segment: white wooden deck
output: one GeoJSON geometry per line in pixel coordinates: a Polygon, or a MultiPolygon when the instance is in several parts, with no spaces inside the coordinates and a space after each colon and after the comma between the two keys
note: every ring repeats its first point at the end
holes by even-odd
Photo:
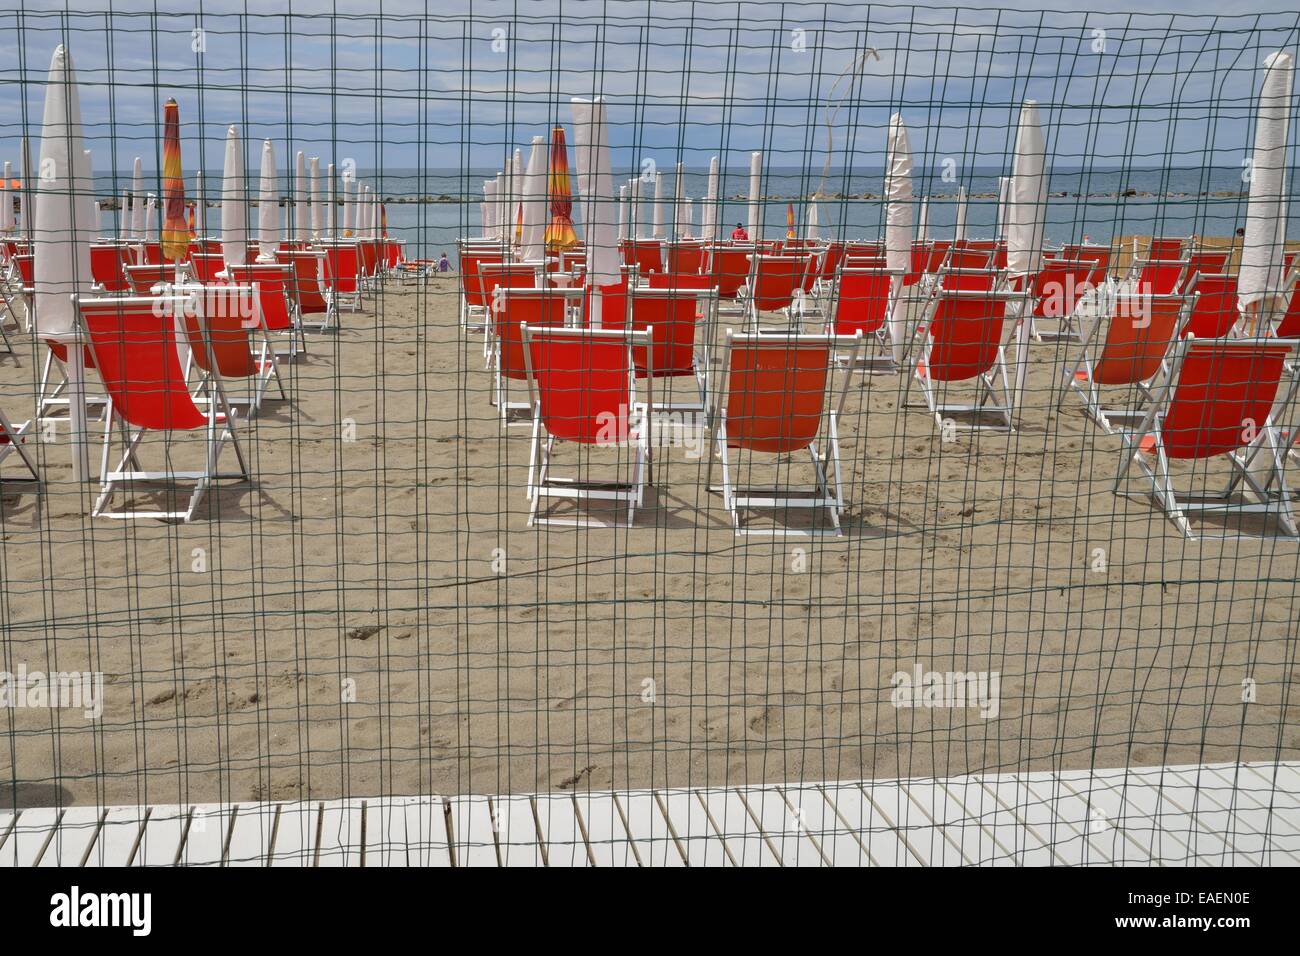
{"type": "Polygon", "coordinates": [[[316,802],[21,810],[0,814],[0,866],[306,865],[553,866],[760,866],[1028,864],[1033,865],[1294,865],[1300,863],[1300,763],[1254,763],[748,787],[489,796],[371,798],[316,802]]]}

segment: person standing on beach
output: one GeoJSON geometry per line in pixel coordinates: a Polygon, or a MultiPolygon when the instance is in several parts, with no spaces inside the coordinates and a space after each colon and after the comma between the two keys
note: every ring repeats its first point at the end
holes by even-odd
{"type": "Polygon", "coordinates": [[[445,273],[450,271],[451,267],[449,259],[446,253],[443,252],[439,260],[437,267],[440,273],[445,273]]]}

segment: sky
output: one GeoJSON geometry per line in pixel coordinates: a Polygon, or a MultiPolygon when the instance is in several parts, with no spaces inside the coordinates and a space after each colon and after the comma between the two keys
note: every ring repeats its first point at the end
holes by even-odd
{"type": "Polygon", "coordinates": [[[1064,166],[1238,166],[1248,151],[1262,59],[1276,48],[1298,53],[1300,13],[1278,2],[1231,7],[1207,0],[1182,0],[1174,13],[1135,12],[1128,2],[1044,0],[994,11],[889,5],[583,0],[353,3],[293,2],[286,13],[266,14],[266,5],[225,2],[180,5],[94,0],[71,4],[22,0],[22,10],[0,13],[0,160],[18,158],[21,135],[39,136],[46,73],[56,44],[67,42],[78,74],[86,136],[98,172],[128,168],[137,154],[149,170],[159,166],[162,104],[171,95],[181,106],[184,166],[219,169],[227,127],[238,124],[254,165],[262,137],[272,138],[283,167],[297,150],[360,168],[496,168],[508,152],[570,119],[570,97],[604,95],[608,101],[615,169],[630,173],[646,161],[703,167],[714,154],[733,167],[746,166],[750,150],[763,150],[769,166],[820,167],[829,157],[833,167],[881,165],[890,113],[902,112],[915,151],[926,163],[993,166],[1006,163],[1022,102],[1039,101],[1053,164],[1064,166]]]}

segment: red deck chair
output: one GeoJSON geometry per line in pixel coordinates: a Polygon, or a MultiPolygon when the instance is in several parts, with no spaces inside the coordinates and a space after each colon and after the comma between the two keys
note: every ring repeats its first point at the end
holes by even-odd
{"type": "Polygon", "coordinates": [[[941,290],[934,296],[922,319],[923,353],[907,386],[914,380],[922,390],[927,407],[939,428],[1014,431],[1014,399],[1008,376],[1003,339],[1008,306],[1028,299],[1028,293],[980,290],[941,290]],[[974,382],[975,394],[972,404],[946,403],[939,393],[963,382],[974,382]],[[990,412],[997,417],[996,423],[985,423],[979,419],[990,412]],[[959,421],[950,417],[955,414],[972,416],[970,421],[959,421]]]}
{"type": "Polygon", "coordinates": [[[197,307],[185,311],[185,329],[194,363],[200,374],[198,383],[191,390],[195,402],[201,404],[209,401],[209,388],[214,364],[222,379],[228,382],[238,379],[248,379],[247,417],[252,419],[258,412],[268,386],[274,379],[283,401],[287,399],[271,339],[260,315],[257,290],[253,285],[211,284],[193,298],[197,307]]]}
{"type": "Polygon", "coordinates": [[[1067,244],[1063,248],[1058,258],[1073,260],[1090,260],[1096,262],[1100,268],[1100,273],[1097,284],[1101,284],[1108,274],[1111,261],[1111,251],[1109,247],[1090,244],[1067,244]]]}
{"type": "Polygon", "coordinates": [[[1291,292],[1286,310],[1276,326],[1275,334],[1280,338],[1293,338],[1300,337],[1300,276],[1291,275],[1288,280],[1291,284],[1291,292]]]}
{"type": "Polygon", "coordinates": [[[704,245],[697,241],[679,241],[666,243],[665,247],[667,254],[665,258],[664,271],[669,273],[690,274],[698,274],[702,271],[705,255],[704,245]]]}
{"type": "Polygon", "coordinates": [[[643,371],[644,402],[639,397],[632,350],[639,347],[652,364],[654,352],[649,331],[576,329],[524,324],[520,331],[532,412],[532,427],[527,488],[530,524],[557,524],[604,527],[604,523],[585,517],[559,518],[541,510],[541,499],[556,497],[580,502],[603,501],[626,503],[628,526],[634,522],[636,508],[642,504],[651,469],[650,429],[656,415],[653,386],[655,374],[651,363],[643,371]],[[552,459],[556,440],[616,449],[622,465],[626,451],[633,452],[629,481],[599,481],[552,477],[552,459]]]}
{"type": "Polygon", "coordinates": [[[473,324],[475,318],[481,316],[485,326],[489,302],[482,287],[479,271],[479,263],[501,263],[507,256],[507,246],[496,242],[486,245],[473,244],[461,242],[459,249],[460,306],[459,313],[460,325],[466,333],[481,331],[480,327],[473,324]]]}
{"type": "Polygon", "coordinates": [[[536,328],[553,326],[562,327],[567,326],[570,309],[577,307],[584,294],[583,289],[500,287],[500,294],[494,296],[490,315],[494,341],[494,389],[490,403],[497,407],[502,425],[508,426],[516,423],[522,412],[526,423],[533,410],[530,403],[509,399],[510,381],[525,382],[528,377],[521,328],[525,323],[536,328]]]}
{"type": "Polygon", "coordinates": [[[1006,275],[1002,272],[988,268],[973,267],[969,268],[953,268],[946,266],[938,274],[938,288],[950,291],[966,290],[971,291],[993,291],[1005,285],[1006,275]]]}
{"type": "Polygon", "coordinates": [[[1185,259],[1176,260],[1139,260],[1134,265],[1134,275],[1137,282],[1131,291],[1139,294],[1158,295],[1172,294],[1180,288],[1187,273],[1189,261],[1185,259]]]}
{"type": "Polygon", "coordinates": [[[90,261],[93,280],[107,293],[120,293],[128,291],[130,287],[124,268],[129,261],[129,253],[125,247],[114,245],[92,245],[90,249],[90,261]]]}
{"type": "MultiPolygon", "coordinates": [[[[718,389],[710,404],[710,439],[721,462],[722,487],[711,485],[714,457],[710,454],[706,482],[709,491],[720,491],[737,535],[805,536],[829,533],[824,527],[795,528],[788,525],[753,529],[742,522],[742,512],[755,509],[774,509],[783,517],[796,508],[825,509],[833,534],[841,535],[840,518],[845,509],[842,491],[838,424],[864,338],[860,333],[851,339],[823,335],[791,334],[737,334],[728,329],[718,389]],[[813,486],[754,487],[733,481],[731,453],[744,452],[785,456],[806,450],[810,455],[814,481],[813,486]],[[838,390],[834,387],[836,349],[848,351],[849,358],[838,390]]],[[[781,463],[778,473],[794,466],[781,463]]]]}
{"type": "Polygon", "coordinates": [[[1188,257],[1188,265],[1184,278],[1184,285],[1189,286],[1198,274],[1226,274],[1230,254],[1228,250],[1203,250],[1192,251],[1188,257]]]}
{"type": "Polygon", "coordinates": [[[755,244],[719,244],[706,247],[707,260],[703,271],[710,276],[712,286],[718,289],[720,298],[724,300],[735,300],[750,274],[750,257],[758,252],[755,244]]]}
{"type": "Polygon", "coordinates": [[[947,259],[941,268],[945,270],[987,270],[992,268],[993,258],[993,250],[989,249],[958,247],[954,245],[950,250],[947,259]]]}
{"type": "Polygon", "coordinates": [[[1182,331],[1183,336],[1191,335],[1199,339],[1214,339],[1228,336],[1240,317],[1238,306],[1237,277],[1232,275],[1203,273],[1194,274],[1185,294],[1193,297],[1193,306],[1188,320],[1182,331]]]}
{"type": "Polygon", "coordinates": [[[307,326],[307,316],[322,316],[321,320],[314,327],[319,331],[324,331],[332,327],[336,313],[326,296],[323,286],[324,254],[313,250],[291,250],[276,252],[276,261],[291,266],[292,276],[287,287],[289,298],[294,305],[301,324],[307,326]]]}
{"type": "Polygon", "coordinates": [[[1095,322],[1080,346],[1073,364],[1067,366],[1066,388],[1073,390],[1083,401],[1085,413],[1110,434],[1140,419],[1154,379],[1167,369],[1166,358],[1172,345],[1180,336],[1191,314],[1193,299],[1182,295],[1146,296],[1119,294],[1112,299],[1109,315],[1095,322]],[[1104,407],[1101,387],[1123,387],[1130,397],[1127,405],[1104,407]],[[1137,405],[1132,403],[1134,393],[1138,399],[1137,405]]]}
{"type": "Polygon", "coordinates": [[[1076,320],[1076,310],[1085,293],[1099,284],[1101,267],[1096,261],[1055,258],[1043,262],[1030,287],[1033,303],[1032,315],[1034,335],[1040,341],[1078,340],[1079,336],[1076,320]],[[1046,329],[1041,327],[1046,320],[1058,323],[1056,329],[1046,329]]]}
{"type": "Polygon", "coordinates": [[[1149,260],[1176,260],[1183,259],[1190,241],[1188,237],[1153,237],[1149,242],[1147,254],[1145,258],[1149,260]]]}
{"type": "Polygon", "coordinates": [[[378,281],[380,265],[380,250],[378,242],[371,240],[361,240],[358,244],[360,263],[359,273],[364,287],[369,282],[370,286],[374,287],[378,281]]]}
{"type": "Polygon", "coordinates": [[[301,351],[306,352],[306,344],[301,323],[295,320],[294,307],[289,297],[289,288],[292,277],[292,266],[281,263],[250,263],[241,265],[233,265],[226,267],[230,283],[254,287],[259,319],[268,333],[287,334],[291,337],[289,350],[276,350],[276,358],[295,357],[301,351]]]}
{"type": "Polygon", "coordinates": [[[636,265],[642,275],[654,272],[661,272],[664,268],[662,259],[660,242],[652,240],[624,240],[621,244],[621,251],[624,263],[631,265],[636,265]]]}
{"type": "Polygon", "coordinates": [[[191,274],[196,281],[202,284],[210,284],[218,281],[218,274],[226,270],[223,256],[219,254],[215,255],[201,252],[193,252],[189,259],[191,274]]]}
{"type": "Polygon", "coordinates": [[[396,271],[403,261],[403,253],[404,243],[400,241],[388,239],[384,244],[385,256],[385,265],[388,271],[396,271]]]}
{"type": "MultiPolygon", "coordinates": [[[[34,255],[27,253],[14,253],[9,260],[12,271],[11,279],[7,281],[0,281],[0,297],[3,301],[4,313],[18,325],[30,332],[34,327],[34,255]],[[23,319],[19,320],[18,309],[20,301],[23,308],[23,319]],[[17,289],[11,287],[11,281],[17,284],[17,289]]],[[[0,330],[3,329],[4,316],[0,316],[0,330]]],[[[4,338],[7,345],[12,349],[6,332],[4,338]]]]}
{"type": "Polygon", "coordinates": [[[876,343],[876,355],[860,355],[864,368],[874,371],[895,371],[896,366],[888,346],[888,321],[897,274],[882,266],[867,268],[850,268],[846,266],[840,270],[826,309],[828,334],[844,338],[851,338],[861,333],[864,339],[869,338],[876,343]]]}
{"type": "MultiPolygon", "coordinates": [[[[32,480],[39,480],[39,473],[34,459],[26,446],[31,423],[30,419],[15,426],[0,407],[0,465],[12,454],[16,454],[25,466],[32,480]]],[[[0,471],[0,481],[4,480],[4,475],[0,471]]]]}
{"type": "Polygon", "coordinates": [[[713,291],[679,288],[633,288],[626,298],[629,326],[633,332],[651,332],[652,356],[647,356],[646,349],[639,346],[633,348],[634,363],[638,377],[645,377],[653,368],[653,376],[661,378],[692,378],[696,393],[693,399],[684,402],[668,400],[660,402],[658,407],[667,411],[704,411],[707,370],[710,366],[708,350],[715,326],[718,300],[713,291]]]}
{"type": "Polygon", "coordinates": [[[193,298],[174,296],[163,299],[147,297],[76,298],[75,303],[110,402],[101,461],[101,490],[92,510],[92,515],[126,519],[147,518],[191,520],[204,493],[214,480],[225,478],[249,479],[249,471],[236,431],[236,414],[227,400],[219,370],[213,373],[208,384],[208,415],[192,399],[178,358],[176,312],[198,308],[193,298]],[[195,482],[187,507],[156,510],[107,511],[118,486],[162,482],[175,489],[182,482],[195,482]],[[201,429],[205,432],[204,468],[180,472],[171,466],[177,452],[175,434],[201,429]],[[151,472],[140,466],[141,442],[149,432],[164,435],[163,469],[151,472]],[[219,455],[227,443],[233,445],[238,462],[238,472],[218,472],[219,455]],[[115,468],[109,465],[114,430],[120,432],[121,457],[115,468]]]}
{"type": "Polygon", "coordinates": [[[345,303],[351,311],[359,311],[362,305],[359,275],[359,261],[356,243],[332,243],[324,246],[326,273],[326,295],[336,312],[345,303]]]}
{"type": "Polygon", "coordinates": [[[802,291],[803,281],[815,264],[814,258],[808,254],[785,255],[758,253],[750,256],[750,270],[744,286],[737,297],[744,305],[749,322],[756,332],[761,312],[786,312],[788,320],[793,321],[792,306],[796,296],[802,291]]]}
{"type": "MultiPolygon", "coordinates": [[[[625,277],[622,282],[600,287],[601,307],[599,328],[610,329],[622,329],[626,327],[627,317],[627,309],[626,300],[628,285],[625,277]]],[[[590,289],[582,301],[582,327],[589,328],[595,327],[591,320],[591,310],[594,298],[590,289]]]]}
{"type": "Polygon", "coordinates": [[[938,273],[945,263],[951,250],[952,242],[944,240],[936,240],[929,243],[928,248],[928,256],[923,270],[925,274],[933,275],[938,273]]]}
{"type": "Polygon", "coordinates": [[[171,263],[157,263],[159,264],[130,265],[124,266],[128,282],[136,295],[149,295],[156,286],[174,283],[176,278],[176,266],[171,263]]]}
{"type": "MultiPolygon", "coordinates": [[[[1115,493],[1131,496],[1123,486],[1135,466],[1150,488],[1145,492],[1189,540],[1195,538],[1187,514],[1213,512],[1232,516],[1259,513],[1276,515],[1288,535],[1299,535],[1284,474],[1287,445],[1272,417],[1288,356],[1300,343],[1297,339],[1252,338],[1200,341],[1190,337],[1178,343],[1167,380],[1150,399],[1138,427],[1124,438],[1124,450],[1115,484],[1115,493]],[[1196,462],[1195,472],[1205,473],[1209,459],[1225,459],[1231,474],[1225,489],[1217,494],[1191,494],[1175,490],[1170,461],[1196,462]],[[1251,496],[1235,494],[1239,488],[1251,496]]],[[[1291,373],[1278,406],[1281,422],[1291,423],[1298,379],[1291,373]]]]}

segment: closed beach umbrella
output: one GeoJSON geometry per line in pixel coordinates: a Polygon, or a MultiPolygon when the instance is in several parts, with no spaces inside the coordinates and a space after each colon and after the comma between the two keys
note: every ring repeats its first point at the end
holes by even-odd
{"type": "Polygon", "coordinates": [[[498,172],[495,181],[496,215],[497,237],[503,241],[509,239],[510,218],[508,208],[508,189],[505,172],[498,172]]]}
{"type": "Polygon", "coordinates": [[[245,264],[247,253],[247,237],[245,175],[245,168],[241,138],[237,125],[228,127],[224,160],[221,200],[221,238],[224,262],[227,266],[245,264]]]}
{"type": "Polygon", "coordinates": [[[145,229],[145,195],[143,181],[142,162],[140,157],[134,158],[133,176],[130,237],[136,241],[143,241],[145,229]]]}
{"type": "Polygon", "coordinates": [[[683,197],[681,204],[681,218],[679,224],[679,233],[682,238],[691,238],[693,231],[693,207],[692,200],[688,197],[683,197]]]}
{"type": "Polygon", "coordinates": [[[345,174],[342,181],[343,189],[343,238],[354,237],[356,221],[356,205],[355,205],[357,185],[353,177],[345,174]]]}
{"type": "Polygon", "coordinates": [[[293,238],[301,243],[310,240],[310,197],[305,153],[300,150],[295,153],[294,181],[293,238]]]}
{"type": "Polygon", "coordinates": [[[494,238],[500,238],[497,218],[498,214],[498,209],[496,201],[496,179],[484,180],[483,187],[484,200],[488,207],[489,213],[487,235],[494,238]]]}
{"type": "Polygon", "coordinates": [[[683,205],[689,201],[685,196],[684,169],[684,162],[678,161],[676,165],[676,171],[674,187],[673,213],[672,222],[674,236],[685,235],[682,231],[682,226],[685,220],[685,215],[683,211],[683,205]]]}
{"type": "Polygon", "coordinates": [[[3,168],[3,182],[0,186],[0,224],[0,231],[7,235],[13,232],[15,226],[12,183],[12,162],[6,161],[3,168]]]}
{"type": "Polygon", "coordinates": [[[1292,55],[1278,51],[1268,56],[1263,63],[1264,73],[1258,102],[1254,144],[1251,158],[1246,219],[1238,280],[1238,297],[1241,308],[1249,315],[1252,327],[1260,316],[1267,317],[1270,311],[1281,306],[1282,260],[1286,228],[1286,156],[1289,132],[1289,114],[1294,78],[1294,63],[1292,55]]]}
{"type": "MultiPolygon", "coordinates": [[[[603,98],[586,99],[574,97],[571,101],[574,126],[575,152],[586,242],[586,282],[594,288],[618,283],[620,279],[620,259],[618,246],[617,203],[614,194],[606,105],[603,98]]],[[[591,322],[594,327],[600,327],[600,296],[597,292],[593,299],[591,322]]]]}
{"type": "MultiPolygon", "coordinates": [[[[1022,288],[1027,288],[1030,280],[1040,269],[1046,215],[1047,193],[1045,162],[1045,145],[1037,103],[1028,99],[1022,106],[1016,138],[1012,173],[1004,209],[1007,246],[1007,263],[1010,274],[1023,278],[1022,288]]],[[[1015,388],[1015,407],[1020,408],[1028,367],[1027,355],[1031,331],[1029,317],[1024,316],[1018,328],[1015,388]]]]}
{"type": "Polygon", "coordinates": [[[547,153],[545,136],[537,135],[532,138],[528,162],[523,178],[521,207],[522,217],[522,232],[520,240],[520,254],[524,260],[538,260],[544,256],[544,237],[547,214],[546,190],[547,184],[547,153]]]}
{"type": "Polygon", "coordinates": [[[913,229],[913,192],[912,181],[913,165],[908,132],[900,114],[896,113],[891,116],[888,136],[884,191],[887,204],[886,209],[885,240],[887,266],[896,273],[889,319],[891,343],[895,362],[901,364],[906,335],[906,302],[897,293],[901,286],[901,276],[910,270],[913,229]]]}
{"type": "Polygon", "coordinates": [[[805,232],[806,238],[813,240],[820,239],[819,207],[816,198],[808,200],[805,213],[805,232]]]}
{"type": "Polygon", "coordinates": [[[919,210],[917,216],[915,231],[915,241],[920,242],[924,242],[928,241],[928,198],[923,198],[920,203],[919,210]]]}
{"type": "Polygon", "coordinates": [[[145,228],[143,240],[147,244],[152,244],[158,241],[158,219],[159,207],[157,195],[148,193],[145,205],[145,228]]]}
{"type": "Polygon", "coordinates": [[[792,202],[788,202],[786,216],[786,239],[797,239],[796,220],[794,208],[792,202]]]}
{"type": "Polygon", "coordinates": [[[618,207],[619,211],[618,228],[618,239],[621,241],[629,238],[629,218],[630,214],[629,201],[629,185],[625,184],[619,187],[618,207]]]}
{"type": "Polygon", "coordinates": [[[84,150],[78,87],[72,60],[62,44],[53,53],[46,89],[39,160],[40,175],[37,179],[34,216],[24,207],[24,214],[33,220],[36,325],[39,335],[64,335],[76,328],[70,295],[91,291],[90,249],[94,226],[92,184],[84,150]]]}
{"type": "Polygon", "coordinates": [[[579,244],[571,219],[572,205],[572,194],[564,129],[557,126],[552,131],[548,189],[551,217],[544,234],[544,244],[547,251],[561,251],[569,249],[579,244]]]}
{"type": "Polygon", "coordinates": [[[267,139],[263,142],[260,166],[258,205],[258,233],[259,251],[258,260],[273,262],[281,240],[280,204],[276,159],[272,140],[267,139]]]}
{"type": "Polygon", "coordinates": [[[186,205],[181,153],[179,107],[174,99],[168,99],[164,106],[163,175],[163,221],[161,237],[161,249],[164,260],[179,264],[184,260],[189,248],[189,230],[186,218],[186,205]]]}
{"type": "Polygon", "coordinates": [[[761,186],[762,152],[755,151],[751,153],[749,184],[748,233],[750,241],[758,241],[761,237],[761,186]]]}
{"type": "Polygon", "coordinates": [[[701,236],[704,240],[709,241],[715,240],[717,235],[719,180],[719,157],[715,156],[711,158],[706,190],[706,195],[701,219],[702,223],[701,236]]]}
{"type": "Polygon", "coordinates": [[[665,238],[665,224],[663,202],[663,173],[657,171],[654,182],[654,199],[652,213],[652,238],[659,239],[665,238]]]}
{"type": "Polygon", "coordinates": [[[954,230],[954,241],[965,241],[967,232],[967,199],[966,190],[963,185],[959,190],[957,201],[956,214],[954,230]]]}
{"type": "Polygon", "coordinates": [[[311,205],[311,230],[313,238],[318,238],[324,234],[323,216],[324,212],[320,176],[320,164],[319,157],[313,157],[310,161],[311,205]]]}
{"type": "Polygon", "coordinates": [[[331,163],[327,165],[325,194],[326,198],[326,207],[324,219],[324,226],[325,234],[332,238],[336,232],[337,198],[336,190],[337,184],[335,164],[331,163]]]}
{"type": "Polygon", "coordinates": [[[207,234],[206,221],[206,199],[204,175],[203,170],[197,170],[195,176],[195,208],[196,212],[195,223],[196,234],[205,238],[207,234]]]}

